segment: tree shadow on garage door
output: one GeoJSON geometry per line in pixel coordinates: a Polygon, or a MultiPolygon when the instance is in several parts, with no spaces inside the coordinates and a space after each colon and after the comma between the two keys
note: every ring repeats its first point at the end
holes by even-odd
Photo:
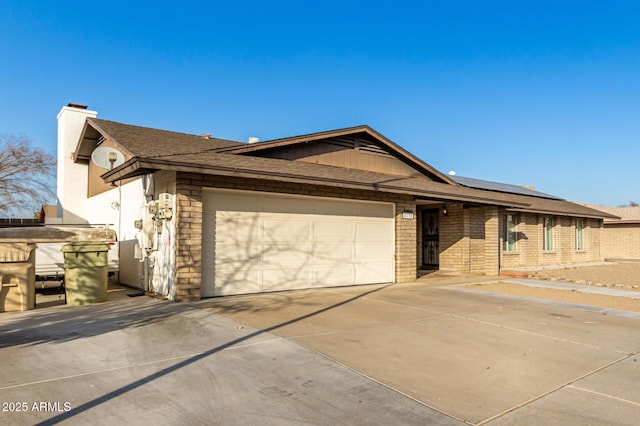
{"type": "Polygon", "coordinates": [[[347,304],[364,297],[382,290],[393,284],[386,285],[357,294],[350,298],[307,314],[295,318],[266,328],[262,330],[257,330],[245,336],[233,340],[229,342],[215,347],[184,360],[176,364],[149,375],[120,388],[110,392],[102,396],[42,422],[37,425],[46,425],[57,424],[109,401],[162,377],[181,369],[215,354],[256,337],[307,319],[331,310],[347,304]]]}
{"type": "MultiPolygon", "coordinates": [[[[202,292],[206,297],[350,285],[385,283],[393,281],[394,250],[392,246],[392,224],[375,220],[367,224],[356,223],[350,216],[338,216],[321,220],[310,218],[293,220],[270,213],[244,213],[241,217],[225,211],[218,212],[203,224],[202,281],[202,292]]],[[[178,267],[178,273],[198,269],[200,265],[185,263],[178,267]]]]}

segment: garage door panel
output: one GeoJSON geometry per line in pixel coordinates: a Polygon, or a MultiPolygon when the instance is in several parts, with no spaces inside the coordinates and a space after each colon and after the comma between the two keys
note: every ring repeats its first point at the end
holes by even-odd
{"type": "Polygon", "coordinates": [[[314,246],[312,263],[317,264],[328,264],[337,267],[342,263],[351,263],[353,259],[353,244],[349,242],[347,243],[325,242],[316,242],[314,246]]]}
{"type": "Polygon", "coordinates": [[[355,260],[359,262],[363,261],[376,260],[383,260],[389,257],[390,253],[389,247],[388,243],[355,243],[355,260]]]}
{"type": "Polygon", "coordinates": [[[303,221],[287,220],[286,218],[278,219],[269,218],[263,220],[263,240],[270,241],[308,241],[310,233],[310,223],[307,221],[303,221]]]}
{"type": "Polygon", "coordinates": [[[319,220],[314,222],[313,231],[313,241],[335,241],[339,242],[348,241],[348,242],[353,241],[354,237],[355,229],[353,222],[341,221],[327,221],[319,220]]]}
{"type": "Polygon", "coordinates": [[[372,263],[360,264],[355,264],[355,279],[358,284],[366,284],[385,283],[393,281],[393,273],[392,266],[387,262],[370,262],[372,263]]]}
{"type": "Polygon", "coordinates": [[[231,217],[228,212],[219,212],[216,216],[216,225],[213,237],[218,241],[254,241],[258,239],[260,234],[260,218],[257,213],[236,213],[231,217]]]}
{"type": "Polygon", "coordinates": [[[253,243],[248,241],[243,243],[238,243],[234,242],[228,243],[217,243],[216,247],[215,260],[216,265],[223,265],[230,262],[241,262],[247,265],[260,262],[261,258],[261,245],[258,243],[253,243]]]}
{"type": "Polygon", "coordinates": [[[309,264],[310,255],[312,248],[311,243],[307,242],[300,243],[282,242],[283,243],[267,244],[261,244],[261,262],[267,267],[272,267],[280,265],[285,266],[294,266],[303,267],[309,264]]]}
{"type": "Polygon", "coordinates": [[[393,232],[391,227],[388,222],[375,222],[371,223],[356,223],[356,241],[383,241],[388,242],[392,241],[392,236],[393,232]]]}
{"type": "Polygon", "coordinates": [[[322,287],[333,286],[350,285],[355,284],[355,267],[352,263],[348,265],[344,265],[339,268],[327,266],[314,266],[312,269],[312,282],[314,287],[322,287]]]}
{"type": "Polygon", "coordinates": [[[203,296],[224,295],[331,286],[392,282],[394,278],[394,233],[395,207],[390,203],[364,202],[349,200],[252,192],[216,190],[205,190],[203,198],[203,296]]]}

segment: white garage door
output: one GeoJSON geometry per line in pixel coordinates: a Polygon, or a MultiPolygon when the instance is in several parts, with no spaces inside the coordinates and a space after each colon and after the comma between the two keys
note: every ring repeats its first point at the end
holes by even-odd
{"type": "Polygon", "coordinates": [[[394,282],[394,207],[392,203],[350,201],[330,198],[295,196],[256,192],[212,190],[205,190],[203,196],[203,239],[202,296],[212,296],[275,291],[306,288],[394,282]]]}

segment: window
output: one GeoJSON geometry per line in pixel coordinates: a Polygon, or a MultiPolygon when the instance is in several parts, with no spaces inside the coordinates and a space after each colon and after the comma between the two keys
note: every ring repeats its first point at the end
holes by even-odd
{"type": "Polygon", "coordinates": [[[503,250],[509,252],[516,251],[517,231],[517,221],[515,215],[507,214],[504,223],[504,227],[503,250]]]}
{"type": "Polygon", "coordinates": [[[584,250],[584,231],[585,223],[584,219],[576,219],[575,230],[575,238],[576,250],[580,251],[584,250]]]}
{"type": "Polygon", "coordinates": [[[543,223],[543,249],[546,251],[553,251],[553,218],[545,217],[543,223]]]}

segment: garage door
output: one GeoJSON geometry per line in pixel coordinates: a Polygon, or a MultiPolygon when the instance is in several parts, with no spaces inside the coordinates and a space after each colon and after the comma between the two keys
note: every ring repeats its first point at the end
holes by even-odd
{"type": "Polygon", "coordinates": [[[281,195],[257,192],[205,190],[203,196],[203,233],[202,296],[212,296],[275,291],[306,288],[394,282],[394,207],[392,203],[365,202],[316,197],[281,195]]]}

